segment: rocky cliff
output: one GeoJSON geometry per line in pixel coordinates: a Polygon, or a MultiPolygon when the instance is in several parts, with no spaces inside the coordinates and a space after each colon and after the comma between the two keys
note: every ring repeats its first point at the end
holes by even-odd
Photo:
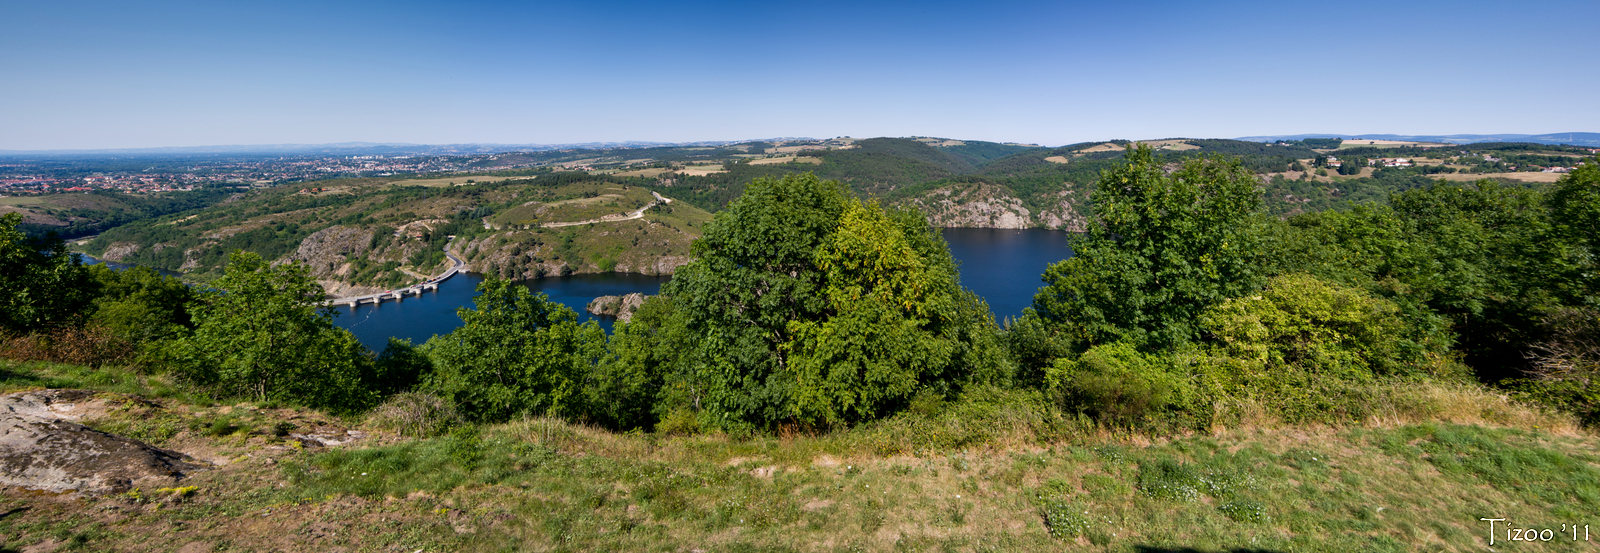
{"type": "Polygon", "coordinates": [[[635,313],[648,297],[641,293],[631,293],[620,296],[599,296],[587,304],[586,311],[593,315],[604,317],[613,317],[622,322],[628,322],[635,313]]]}
{"type": "Polygon", "coordinates": [[[1062,190],[1046,194],[1042,202],[1034,199],[1035,208],[1031,209],[1010,190],[1002,186],[984,183],[959,183],[941,187],[904,201],[926,214],[931,224],[938,227],[959,228],[988,228],[1007,229],[1044,228],[1077,232],[1083,230],[1085,219],[1080,212],[1080,199],[1075,190],[1062,190]]]}

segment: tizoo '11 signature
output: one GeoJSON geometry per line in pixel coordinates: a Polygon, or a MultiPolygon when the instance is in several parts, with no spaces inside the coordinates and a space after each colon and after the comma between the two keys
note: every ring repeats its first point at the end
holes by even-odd
{"type": "Polygon", "coordinates": [[[1553,528],[1518,527],[1503,518],[1479,518],[1488,523],[1489,546],[1494,546],[1498,540],[1508,542],[1548,542],[1559,539],[1569,539],[1573,541],[1589,541],[1589,525],[1567,524],[1562,524],[1559,529],[1553,528]],[[1500,539],[1500,531],[1505,536],[1500,539]]]}

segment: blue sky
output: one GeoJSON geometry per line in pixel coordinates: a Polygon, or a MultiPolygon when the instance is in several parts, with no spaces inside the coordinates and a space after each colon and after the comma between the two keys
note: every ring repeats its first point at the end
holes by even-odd
{"type": "Polygon", "coordinates": [[[1600,72],[1593,71],[1594,35],[1600,15],[1593,2],[1286,3],[1282,2],[792,2],[788,3],[544,2],[2,2],[0,13],[0,150],[367,141],[427,143],[553,143],[635,140],[680,141],[805,136],[932,136],[1057,144],[1114,138],[1217,137],[1308,132],[1442,134],[1454,133],[1600,131],[1600,72]]]}

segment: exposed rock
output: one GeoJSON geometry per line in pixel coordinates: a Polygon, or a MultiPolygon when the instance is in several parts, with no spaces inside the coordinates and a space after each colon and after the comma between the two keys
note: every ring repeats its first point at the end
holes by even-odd
{"type": "Polygon", "coordinates": [[[1084,214],[1080,213],[1077,206],[1079,202],[1075,201],[1076,191],[1072,190],[1064,190],[1054,193],[1055,199],[1054,205],[1043,210],[1037,215],[1037,222],[1045,228],[1075,232],[1084,232],[1087,227],[1087,219],[1084,214]]]}
{"type": "Polygon", "coordinates": [[[926,213],[931,224],[939,227],[1021,229],[1033,226],[1031,214],[1021,201],[999,186],[981,184],[974,186],[955,186],[942,188],[911,201],[926,213]]]}
{"type": "Polygon", "coordinates": [[[0,395],[0,485],[52,492],[119,493],[135,487],[156,488],[172,485],[199,466],[186,461],[181,454],[153,447],[138,441],[94,430],[72,421],[93,408],[96,393],[83,390],[44,390],[0,395]]]}
{"type": "Polygon", "coordinates": [[[593,315],[605,317],[614,317],[621,322],[628,322],[634,314],[647,298],[646,294],[638,293],[631,293],[621,296],[599,296],[587,304],[586,311],[593,315]]]}
{"type": "Polygon", "coordinates": [[[375,233],[371,230],[335,225],[316,231],[305,238],[293,254],[288,255],[288,260],[304,262],[310,269],[313,276],[320,279],[333,277],[345,263],[348,258],[365,253],[372,242],[375,233]]]}
{"type": "Polygon", "coordinates": [[[115,262],[122,262],[129,256],[138,252],[140,248],[138,244],[131,242],[115,242],[106,247],[100,258],[104,260],[115,262]]]}
{"type": "Polygon", "coordinates": [[[1031,210],[1007,188],[987,183],[962,183],[940,188],[911,199],[906,202],[920,209],[933,226],[951,228],[983,228],[1006,229],[1043,228],[1081,232],[1086,220],[1079,208],[1081,198],[1075,190],[1059,190],[1048,197],[1048,203],[1037,212],[1031,210]]]}

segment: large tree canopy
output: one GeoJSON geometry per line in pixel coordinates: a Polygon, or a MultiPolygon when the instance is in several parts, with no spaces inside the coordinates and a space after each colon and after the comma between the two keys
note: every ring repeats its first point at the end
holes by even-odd
{"type": "Polygon", "coordinates": [[[334,326],[330,309],[320,306],[324,294],[303,264],[270,265],[253,252],[232,253],[224,277],[216,282],[217,291],[206,296],[194,310],[195,329],[193,334],[173,342],[170,353],[177,374],[224,397],[244,397],[344,410],[362,409],[378,399],[368,383],[374,379],[372,359],[350,332],[334,326]]]}
{"type": "Polygon", "coordinates": [[[1170,171],[1156,160],[1148,146],[1128,149],[1127,163],[1103,174],[1093,195],[1093,221],[1085,235],[1073,243],[1074,257],[1050,266],[1044,276],[1047,286],[1036,295],[1033,308],[1037,315],[1075,342],[1087,345],[1126,340],[1163,349],[1189,341],[1197,333],[1196,318],[1206,307],[1259,286],[1258,253],[1253,231],[1260,202],[1256,176],[1233,160],[1193,159],[1170,171]]]}
{"type": "Polygon", "coordinates": [[[92,280],[84,269],[79,258],[67,250],[63,241],[55,238],[32,238],[20,231],[21,215],[12,213],[0,216],[0,331],[23,333],[47,329],[82,317],[88,304],[95,294],[92,280]]]}
{"type": "MultiPolygon", "coordinates": [[[[662,292],[671,302],[670,314],[641,321],[680,329],[647,333],[630,329],[624,336],[694,336],[692,341],[676,341],[670,352],[655,347],[649,354],[618,353],[620,358],[651,359],[664,365],[664,407],[695,411],[703,424],[726,428],[763,427],[784,423],[825,426],[869,419],[895,411],[921,391],[949,392],[968,380],[999,376],[1006,359],[998,345],[986,304],[958,286],[955,265],[937,231],[915,214],[895,212],[850,198],[841,184],[808,174],[757,180],[707,226],[705,235],[694,245],[695,260],[679,270],[662,292]]],[[[651,347],[641,341],[631,347],[651,347]]]]}

